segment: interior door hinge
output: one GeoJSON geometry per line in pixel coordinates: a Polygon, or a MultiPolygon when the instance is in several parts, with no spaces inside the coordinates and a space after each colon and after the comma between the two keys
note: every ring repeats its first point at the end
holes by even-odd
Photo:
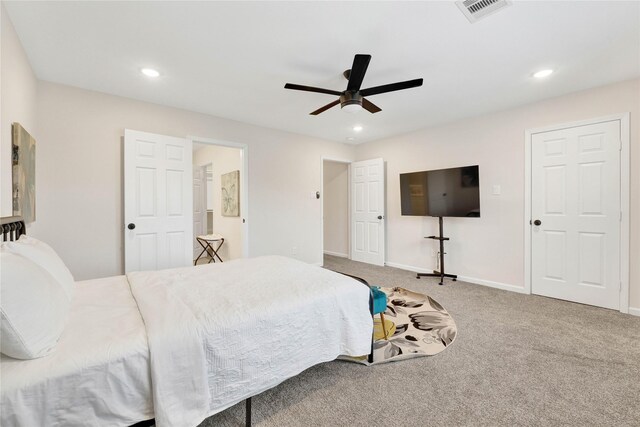
{"type": "Polygon", "coordinates": [[[622,149],[622,140],[619,140],[619,151],[623,150],[622,149]]]}

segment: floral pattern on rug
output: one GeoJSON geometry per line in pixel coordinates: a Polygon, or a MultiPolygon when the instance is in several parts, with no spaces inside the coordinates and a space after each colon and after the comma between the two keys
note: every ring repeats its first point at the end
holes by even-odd
{"type": "MultiPolygon", "coordinates": [[[[373,363],[368,362],[366,357],[343,359],[370,365],[416,357],[436,355],[453,343],[457,334],[457,328],[453,319],[445,309],[436,301],[428,296],[402,288],[396,287],[394,288],[379,288],[387,294],[387,308],[384,314],[387,321],[391,320],[396,326],[394,334],[387,340],[379,339],[374,342],[373,349],[373,363]]],[[[379,314],[374,317],[379,320],[379,314]]]]}

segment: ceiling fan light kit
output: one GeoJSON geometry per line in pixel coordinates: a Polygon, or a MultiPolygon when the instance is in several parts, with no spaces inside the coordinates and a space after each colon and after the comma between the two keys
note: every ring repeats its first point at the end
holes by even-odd
{"type": "Polygon", "coordinates": [[[341,109],[347,112],[352,113],[356,113],[362,110],[362,105],[363,97],[359,93],[355,92],[344,92],[340,97],[340,101],[341,109]]]}
{"type": "Polygon", "coordinates": [[[369,96],[421,86],[424,83],[422,78],[364,89],[360,89],[372,55],[356,54],[351,69],[347,70],[343,73],[344,77],[348,80],[347,89],[341,92],[333,90],[313,87],[288,83],[284,87],[288,89],[335,95],[340,97],[338,99],[310,113],[310,115],[317,115],[339,104],[341,105],[341,109],[348,112],[357,112],[364,109],[372,113],[376,113],[382,110],[379,107],[367,100],[364,96],[369,96]]]}

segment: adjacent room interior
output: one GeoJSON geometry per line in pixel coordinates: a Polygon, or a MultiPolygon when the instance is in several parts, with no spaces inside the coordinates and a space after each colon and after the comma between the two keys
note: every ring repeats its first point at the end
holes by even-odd
{"type": "Polygon", "coordinates": [[[640,425],[640,153],[640,1],[541,1],[489,0],[390,2],[166,2],[0,1],[0,163],[1,269],[0,424],[10,426],[273,426],[430,425],[551,426],[640,425]]]}
{"type": "Polygon", "coordinates": [[[323,202],[322,206],[323,212],[323,254],[346,258],[350,258],[350,242],[349,223],[350,219],[349,208],[349,163],[324,159],[323,164],[323,202]]]}
{"type": "Polygon", "coordinates": [[[217,262],[241,258],[243,254],[241,205],[238,198],[240,183],[240,171],[243,167],[241,150],[237,148],[203,143],[193,143],[193,229],[194,265],[200,254],[204,255],[197,262],[217,262]],[[203,240],[215,238],[220,240],[209,240],[213,245],[210,249],[206,247],[207,243],[199,244],[198,239],[203,240]],[[223,180],[232,180],[231,185],[223,185],[223,180]]]}

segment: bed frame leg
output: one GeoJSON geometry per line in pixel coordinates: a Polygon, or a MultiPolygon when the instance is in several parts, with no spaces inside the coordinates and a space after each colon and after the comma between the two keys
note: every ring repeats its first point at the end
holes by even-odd
{"type": "Polygon", "coordinates": [[[247,427],[251,427],[252,423],[252,416],[251,401],[251,397],[249,397],[249,398],[245,400],[246,404],[246,417],[245,426],[247,427]]]}

